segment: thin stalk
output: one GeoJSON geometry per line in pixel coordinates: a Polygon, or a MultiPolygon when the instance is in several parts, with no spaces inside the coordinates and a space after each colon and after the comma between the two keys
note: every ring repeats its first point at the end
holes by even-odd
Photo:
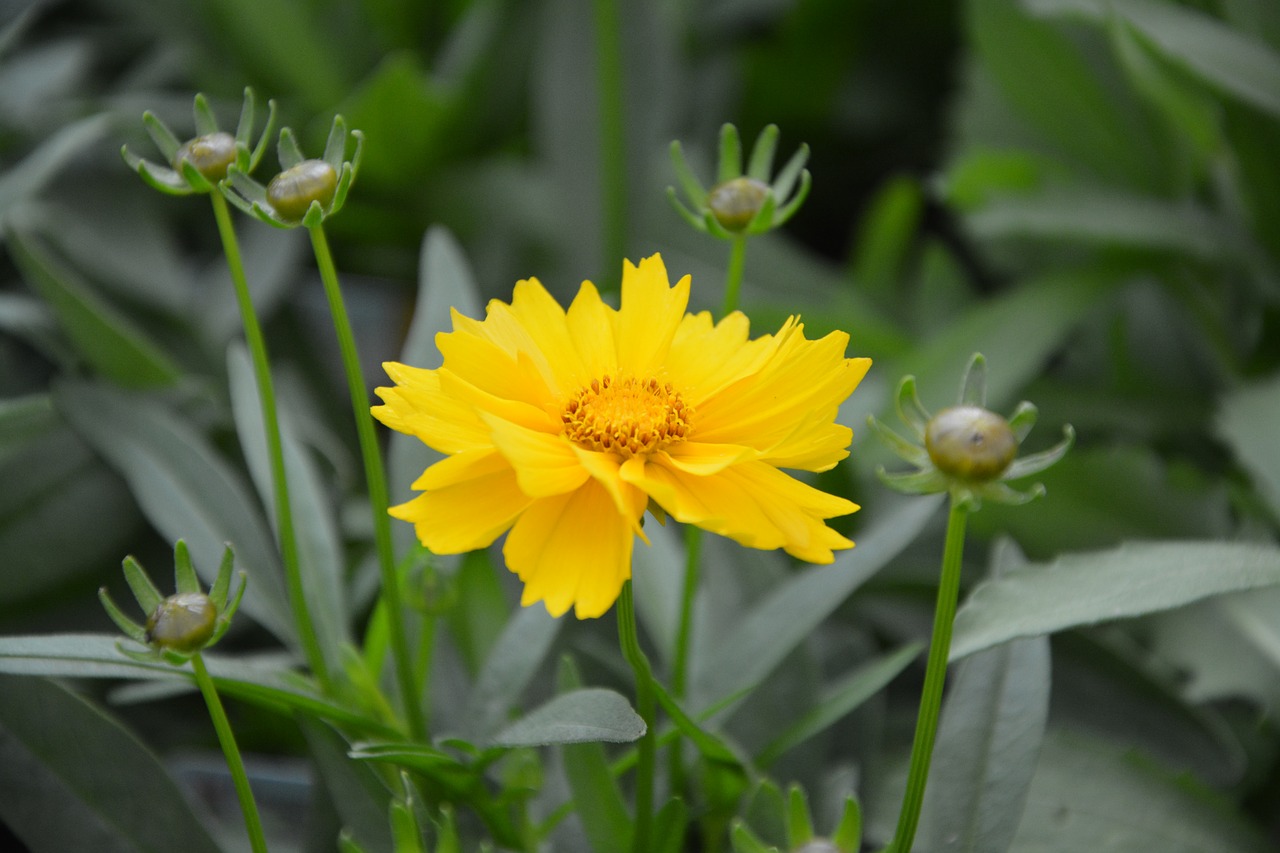
{"type": "Polygon", "coordinates": [[[731,250],[726,277],[725,293],[722,316],[726,316],[737,309],[745,265],[745,255],[747,239],[746,234],[738,234],[731,240],[731,250]]]}
{"type": "Polygon", "coordinates": [[[952,495],[933,628],[924,685],[913,744],[908,778],[901,811],[893,842],[888,849],[894,853],[910,853],[918,825],[938,725],[958,595],[965,530],[968,512],[964,505],[952,495]]]}
{"type": "Polygon", "coordinates": [[[260,817],[240,753],[224,709],[213,682],[200,654],[196,652],[191,659],[197,683],[205,700],[230,772],[244,818],[252,849],[256,853],[264,853],[268,850],[260,817]]]}
{"type": "Polygon", "coordinates": [[[251,356],[262,412],[272,479],[275,514],[290,604],[308,665],[324,688],[331,685],[327,662],[317,639],[313,620],[307,606],[299,561],[299,552],[294,525],[274,388],[265,341],[254,309],[228,204],[219,192],[212,192],[210,196],[239,307],[246,340],[251,356]]]}
{"type": "Polygon", "coordinates": [[[425,719],[421,711],[420,690],[414,674],[404,622],[399,577],[395,564],[388,508],[389,498],[381,455],[371,414],[368,393],[361,370],[354,336],[339,284],[336,270],[322,225],[308,229],[337,335],[349,390],[368,487],[382,584],[382,595],[385,601],[392,652],[397,680],[410,733],[416,739],[426,739],[425,719]]]}
{"type": "Polygon", "coordinates": [[[597,70],[598,100],[600,135],[604,262],[606,270],[612,271],[604,280],[613,282],[626,251],[626,200],[627,188],[624,113],[622,42],[619,5],[618,0],[593,0],[597,70]]]}
{"type": "Polygon", "coordinates": [[[647,729],[638,744],[635,789],[635,822],[631,849],[636,853],[649,853],[653,810],[656,747],[655,714],[656,710],[652,668],[639,644],[631,580],[624,583],[618,603],[617,616],[620,642],[623,654],[635,673],[637,710],[647,729]]]}

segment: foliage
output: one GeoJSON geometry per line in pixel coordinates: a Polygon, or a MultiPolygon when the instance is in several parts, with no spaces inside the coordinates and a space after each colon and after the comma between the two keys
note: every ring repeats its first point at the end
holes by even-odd
{"type": "MultiPolygon", "coordinates": [[[[947,406],[974,351],[987,357],[986,401],[997,412],[1033,399],[1041,419],[1026,452],[1045,451],[1071,423],[1076,447],[1038,479],[1048,493],[1026,507],[986,503],[970,517],[952,667],[916,849],[924,851],[1266,851],[1279,842],[1280,742],[1280,450],[1280,6],[1270,0],[978,0],[901,4],[620,2],[626,251],[633,261],[660,251],[670,270],[693,275],[692,310],[719,306],[727,245],[690,229],[668,204],[673,139],[694,175],[714,175],[723,122],[736,121],[748,140],[776,121],[783,152],[808,144],[812,191],[792,220],[746,247],[740,303],[758,334],[799,313],[811,338],[840,328],[875,365],[838,419],[856,432],[850,459],[812,482],[864,507],[835,525],[858,544],[823,568],[705,537],[684,688],[665,690],[681,656],[682,590],[692,539],[649,520],[632,569],[641,640],[658,676],[658,780],[651,850],[777,849],[836,829],[878,851],[890,842],[905,781],[942,539],[940,497],[894,495],[875,474],[896,464],[864,424],[891,420],[898,380],[909,373],[925,408],[947,406]]],[[[242,342],[233,287],[204,198],[155,194],[120,160],[120,146],[151,151],[140,115],[151,109],[182,138],[192,135],[191,94],[203,90],[224,128],[235,124],[245,86],[275,100],[295,151],[323,151],[337,112],[364,136],[359,175],[328,227],[368,382],[382,383],[381,361],[439,367],[433,336],[535,274],[564,305],[583,279],[609,283],[622,260],[611,255],[596,19],[568,1],[68,0],[0,7],[0,819],[31,850],[215,848],[241,844],[239,816],[188,807],[194,752],[215,749],[188,670],[122,655],[95,589],[123,598],[122,557],[160,567],[183,538],[197,570],[213,573],[228,541],[249,581],[238,618],[206,661],[245,751],[273,848],[400,850],[622,850],[631,837],[640,718],[631,707],[632,675],[613,645],[615,616],[580,622],[525,608],[497,547],[456,557],[427,554],[404,523],[392,531],[426,739],[410,736],[356,438],[316,270],[302,234],[236,218],[250,289],[270,346],[303,587],[331,684],[306,674],[282,556],[257,380],[242,342]]],[[[392,502],[410,499],[412,479],[440,456],[409,436],[383,435],[392,502]]]]}

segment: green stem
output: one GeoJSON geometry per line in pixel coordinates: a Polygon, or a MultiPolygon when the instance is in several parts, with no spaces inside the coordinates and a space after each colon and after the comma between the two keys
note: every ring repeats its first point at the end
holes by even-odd
{"type": "Polygon", "coordinates": [[[637,710],[645,724],[646,730],[637,747],[638,754],[635,787],[635,823],[631,849],[636,853],[649,853],[653,809],[656,744],[655,719],[655,698],[652,669],[646,656],[639,645],[631,580],[624,583],[618,603],[617,616],[620,642],[624,656],[635,673],[637,710]]]}
{"type": "Polygon", "coordinates": [[[594,0],[593,4],[598,75],[598,104],[600,124],[601,178],[603,194],[603,243],[605,268],[611,272],[602,279],[612,282],[620,269],[626,250],[626,199],[627,189],[624,112],[622,41],[618,0],[594,0]]]}
{"type": "Polygon", "coordinates": [[[745,255],[747,239],[745,234],[735,235],[731,243],[731,251],[726,278],[725,293],[722,316],[726,316],[737,309],[745,264],[745,255]]]}
{"type": "Polygon", "coordinates": [[[210,196],[232,280],[251,357],[258,389],[273,485],[274,507],[289,599],[307,663],[323,687],[331,685],[327,663],[316,636],[314,624],[307,605],[299,561],[299,552],[293,520],[276,400],[265,341],[252,303],[235,232],[227,202],[219,192],[212,192],[210,196]]]}
{"type": "Polygon", "coordinates": [[[904,799],[894,839],[889,849],[895,853],[910,853],[918,824],[938,725],[955,613],[957,604],[967,513],[965,506],[953,495],[951,500],[931,643],[904,799]]]}
{"type": "Polygon", "coordinates": [[[213,682],[200,654],[196,652],[191,659],[197,683],[203,695],[211,717],[234,784],[244,818],[252,849],[256,853],[264,853],[268,850],[261,821],[241,756],[224,709],[213,682]]]}
{"type": "MultiPolygon", "coordinates": [[[[694,525],[685,525],[686,559],[679,620],[671,679],[671,692],[674,698],[683,699],[687,689],[688,672],[692,634],[693,608],[698,584],[702,531],[694,525]]],[[[683,787],[683,777],[682,742],[678,739],[669,750],[670,766],[670,789],[674,795],[679,795],[683,787]]]]}
{"type": "Polygon", "coordinates": [[[386,603],[389,633],[397,680],[410,733],[416,739],[426,739],[425,719],[421,710],[420,692],[415,678],[404,624],[399,577],[395,564],[388,510],[389,498],[381,455],[370,410],[369,397],[361,370],[354,336],[323,227],[318,225],[308,229],[337,335],[349,390],[368,487],[382,584],[382,595],[386,603]]]}

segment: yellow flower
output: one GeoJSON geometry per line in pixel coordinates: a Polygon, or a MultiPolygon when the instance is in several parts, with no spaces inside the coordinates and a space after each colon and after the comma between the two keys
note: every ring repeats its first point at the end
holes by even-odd
{"type": "Polygon", "coordinates": [[[686,314],[689,276],[672,287],[658,255],[624,267],[620,310],[604,304],[592,283],[586,281],[566,313],[535,278],[517,283],[511,303],[491,301],[483,322],[453,313],[453,331],[436,336],[444,364],[432,371],[389,362],[384,367],[397,386],[376,389],[384,404],[372,409],[379,421],[448,455],[413,483],[423,494],[390,510],[393,516],[413,523],[420,540],[435,553],[458,553],[486,546],[510,529],[503,549],[507,565],[525,582],[522,605],[542,601],[554,617],[574,606],[578,618],[593,618],[609,610],[629,576],[634,536],[645,538],[640,519],[651,502],[667,514],[758,549],[780,549],[809,562],[830,563],[834,551],[854,544],[824,524],[824,519],[855,512],[857,505],[804,484],[778,469],[829,470],[848,454],[851,430],[834,422],[838,407],[871,366],[868,358],[844,358],[848,335],[837,331],[819,340],[806,340],[801,323],[791,317],[777,334],[748,340],[748,319],[737,311],[714,325],[709,313],[686,314]]]}

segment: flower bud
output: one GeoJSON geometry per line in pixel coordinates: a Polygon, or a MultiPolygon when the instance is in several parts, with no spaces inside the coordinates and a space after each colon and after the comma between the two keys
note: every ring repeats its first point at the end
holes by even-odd
{"type": "Polygon", "coordinates": [[[218,608],[208,596],[202,593],[178,593],[163,600],[149,616],[146,623],[146,642],[161,649],[188,653],[200,650],[215,632],[218,614],[218,608]]]}
{"type": "Polygon", "coordinates": [[[717,185],[708,192],[706,204],[720,224],[729,231],[738,232],[745,230],[757,215],[764,204],[769,187],[761,181],[748,177],[738,177],[717,185]]]}
{"type": "Polygon", "coordinates": [[[173,167],[181,175],[183,162],[189,162],[206,179],[212,183],[216,183],[226,177],[228,168],[236,159],[236,140],[231,134],[219,131],[193,138],[182,145],[174,155],[173,167]]]}
{"type": "Polygon", "coordinates": [[[327,208],[333,200],[337,186],[337,174],[333,166],[324,160],[308,159],[282,172],[272,179],[267,188],[267,200],[282,219],[294,221],[301,220],[315,201],[319,202],[322,208],[327,208]]]}
{"type": "Polygon", "coordinates": [[[1015,459],[1018,451],[1017,439],[1008,422],[1002,417],[979,406],[961,405],[941,410],[927,422],[925,432],[925,446],[931,460],[940,471],[964,480],[983,482],[998,478],[1015,459]]]}

